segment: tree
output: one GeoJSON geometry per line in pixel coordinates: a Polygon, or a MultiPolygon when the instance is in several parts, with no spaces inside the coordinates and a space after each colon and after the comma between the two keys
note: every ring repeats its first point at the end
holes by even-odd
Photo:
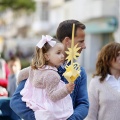
{"type": "Polygon", "coordinates": [[[35,9],[35,1],[31,0],[0,0],[0,11],[3,11],[9,8],[10,8],[14,11],[19,10],[34,11],[35,9]]]}

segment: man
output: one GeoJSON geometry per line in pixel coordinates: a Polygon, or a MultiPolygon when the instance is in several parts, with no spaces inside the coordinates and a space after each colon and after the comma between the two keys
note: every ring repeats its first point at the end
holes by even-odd
{"type": "MultiPolygon", "coordinates": [[[[81,76],[77,78],[75,82],[75,86],[74,90],[71,94],[71,96],[73,103],[74,112],[73,115],[67,120],[82,120],[87,116],[88,112],[89,105],[88,101],[87,84],[87,79],[85,71],[81,66],[81,76]]],[[[58,25],[56,36],[59,41],[62,42],[65,47],[65,52],[70,46],[71,48],[72,30],[72,26],[74,22],[75,24],[75,33],[74,44],[78,44],[79,48],[80,46],[81,48],[79,51],[79,53],[84,49],[86,48],[85,43],[85,35],[84,28],[85,30],[85,25],[76,20],[66,20],[62,22],[58,25]]],[[[26,103],[22,102],[20,92],[23,88],[26,80],[24,80],[20,82],[17,89],[12,98],[10,104],[11,108],[22,118],[26,120],[35,120],[34,113],[32,110],[27,107],[26,108],[26,103]]],[[[67,81],[62,75],[65,71],[65,66],[61,66],[58,68],[58,72],[61,77],[61,80],[65,82],[65,83],[69,83],[67,81]]],[[[66,54],[65,57],[67,57],[66,54]]]]}

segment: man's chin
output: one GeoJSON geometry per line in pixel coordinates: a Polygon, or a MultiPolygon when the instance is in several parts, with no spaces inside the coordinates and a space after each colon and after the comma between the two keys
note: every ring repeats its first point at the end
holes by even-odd
{"type": "Polygon", "coordinates": [[[79,50],[78,53],[81,54],[82,50],[79,50]]]}

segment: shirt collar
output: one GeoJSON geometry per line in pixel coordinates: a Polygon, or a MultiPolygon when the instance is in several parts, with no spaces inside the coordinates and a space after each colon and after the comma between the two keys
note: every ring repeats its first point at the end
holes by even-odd
{"type": "MultiPolygon", "coordinates": [[[[113,75],[107,74],[106,81],[110,80],[111,77],[115,79],[116,79],[113,75]]],[[[117,79],[120,80],[120,77],[117,79]]]]}
{"type": "Polygon", "coordinates": [[[106,81],[108,81],[112,76],[113,75],[107,74],[106,81]]]}
{"type": "Polygon", "coordinates": [[[59,74],[63,74],[65,71],[66,70],[65,67],[68,63],[65,61],[64,64],[63,64],[58,68],[58,72],[59,74]]]}
{"type": "Polygon", "coordinates": [[[64,69],[67,64],[66,60],[60,67],[64,69]]]}

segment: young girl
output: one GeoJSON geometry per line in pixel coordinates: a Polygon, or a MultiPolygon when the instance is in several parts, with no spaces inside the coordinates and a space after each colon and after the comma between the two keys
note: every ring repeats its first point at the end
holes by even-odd
{"type": "Polygon", "coordinates": [[[64,45],[63,47],[62,43],[58,43],[55,41],[52,40],[56,40],[50,36],[46,35],[47,36],[42,36],[42,38],[38,44],[36,45],[36,49],[35,54],[33,58],[31,66],[29,69],[29,76],[26,83],[24,88],[21,92],[22,97],[22,101],[26,102],[26,105],[32,109],[34,110],[36,120],[65,120],[70,117],[73,113],[73,109],[72,102],[71,98],[69,94],[73,91],[74,87],[74,84],[72,83],[65,84],[60,78],[59,74],[57,72],[57,68],[64,63],[64,45]]]}

